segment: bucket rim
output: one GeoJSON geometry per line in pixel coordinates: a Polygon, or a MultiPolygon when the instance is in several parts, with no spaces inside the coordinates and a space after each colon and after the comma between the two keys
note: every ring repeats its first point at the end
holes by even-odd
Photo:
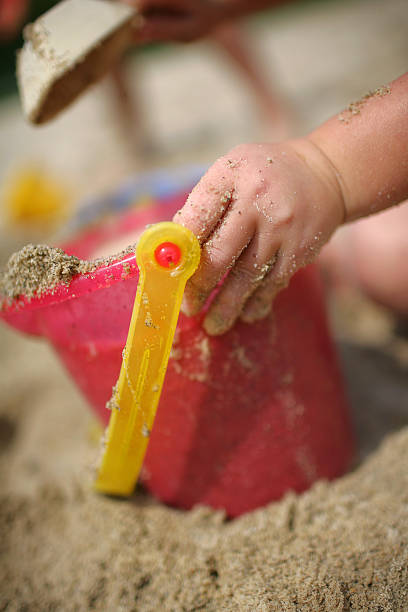
{"type": "MultiPolygon", "coordinates": [[[[124,217],[132,215],[134,224],[138,223],[140,227],[149,223],[148,215],[152,210],[161,211],[173,202],[175,197],[187,196],[192,187],[207,169],[201,165],[186,165],[178,168],[151,171],[140,176],[127,178],[110,194],[85,204],[71,222],[68,229],[70,234],[76,234],[75,239],[63,242],[60,248],[70,255],[76,255],[76,245],[96,231],[94,226],[110,213],[114,216],[112,239],[122,234],[124,217]],[[137,210],[132,207],[137,199],[143,197],[151,200],[151,205],[137,210]]],[[[83,296],[98,290],[107,288],[119,282],[130,279],[138,279],[139,273],[135,253],[127,251],[113,255],[109,260],[95,260],[95,267],[88,272],[76,273],[67,284],[59,283],[51,289],[31,296],[20,295],[13,298],[0,295],[0,317],[15,314],[22,311],[31,311],[50,306],[83,296]]],[[[85,256],[80,258],[90,262],[85,256]]]]}
{"type": "Polygon", "coordinates": [[[48,291],[37,293],[30,297],[24,295],[20,295],[12,299],[4,298],[0,305],[0,313],[7,315],[8,314],[16,313],[22,309],[27,310],[31,310],[51,306],[55,304],[78,298],[87,294],[110,287],[118,282],[132,278],[138,279],[139,273],[134,253],[126,254],[120,259],[116,258],[107,264],[102,261],[91,271],[74,275],[68,284],[60,283],[48,291]]]}

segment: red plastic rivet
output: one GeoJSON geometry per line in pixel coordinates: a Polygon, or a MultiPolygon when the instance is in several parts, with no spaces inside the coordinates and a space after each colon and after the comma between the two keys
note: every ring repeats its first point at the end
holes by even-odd
{"type": "Polygon", "coordinates": [[[155,251],[155,256],[156,260],[160,266],[168,268],[174,267],[180,262],[181,256],[181,251],[179,247],[175,244],[170,242],[164,242],[157,247],[155,251]]]}

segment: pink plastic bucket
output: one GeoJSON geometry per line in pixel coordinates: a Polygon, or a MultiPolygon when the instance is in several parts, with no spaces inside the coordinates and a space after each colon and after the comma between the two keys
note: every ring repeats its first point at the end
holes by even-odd
{"type": "MultiPolygon", "coordinates": [[[[302,491],[318,479],[335,477],[344,473],[351,461],[353,445],[344,391],[335,351],[328,329],[320,279],[316,267],[310,266],[295,275],[289,287],[276,300],[273,316],[253,325],[239,323],[223,337],[210,337],[202,330],[200,317],[190,318],[180,315],[175,342],[143,470],[143,480],[147,488],[163,502],[188,509],[198,503],[225,509],[229,516],[236,516],[279,498],[288,490],[302,491]]],[[[118,375],[138,279],[135,257],[131,255],[89,275],[76,276],[69,287],[59,286],[53,294],[34,298],[28,303],[20,299],[2,311],[2,318],[21,331],[46,337],[102,421],[107,424],[109,413],[105,406],[118,375]]],[[[84,259],[103,241],[149,223],[171,218],[174,211],[183,204],[186,193],[182,192],[160,200],[154,208],[126,214],[81,234],[65,248],[84,259]]]]}

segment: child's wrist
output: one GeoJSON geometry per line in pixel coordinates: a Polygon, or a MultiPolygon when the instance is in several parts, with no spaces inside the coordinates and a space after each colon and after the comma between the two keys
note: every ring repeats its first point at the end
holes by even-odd
{"type": "Polygon", "coordinates": [[[326,186],[327,198],[324,204],[331,207],[337,218],[337,225],[340,225],[347,221],[347,195],[345,186],[340,173],[330,159],[314,140],[312,135],[301,139],[294,140],[289,143],[298,155],[309,167],[315,179],[326,186]]]}

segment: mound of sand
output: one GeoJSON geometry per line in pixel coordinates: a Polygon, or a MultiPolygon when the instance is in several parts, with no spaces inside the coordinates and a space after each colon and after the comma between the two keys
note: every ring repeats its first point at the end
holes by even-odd
{"type": "Polygon", "coordinates": [[[92,418],[48,347],[0,327],[1,343],[6,350],[1,353],[0,476],[3,483],[0,510],[2,560],[0,570],[0,610],[52,611],[209,611],[327,611],[364,610],[405,611],[408,604],[408,397],[406,381],[408,342],[385,332],[372,316],[373,329],[367,328],[371,310],[358,303],[364,325],[359,327],[355,309],[352,316],[354,341],[343,341],[342,352],[363,459],[354,472],[332,483],[320,482],[303,495],[288,494],[284,499],[228,523],[222,513],[203,508],[185,512],[165,507],[140,490],[127,502],[96,496],[88,485],[88,466],[95,452],[97,435],[92,436],[92,418]],[[366,336],[377,340],[370,344],[363,340],[366,336]],[[376,338],[373,330],[383,330],[376,338]]]}

